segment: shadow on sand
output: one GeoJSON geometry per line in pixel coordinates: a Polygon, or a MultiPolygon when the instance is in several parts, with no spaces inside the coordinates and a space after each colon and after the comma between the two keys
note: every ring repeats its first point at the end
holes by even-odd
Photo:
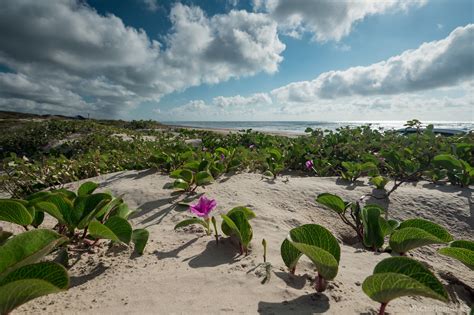
{"type": "Polygon", "coordinates": [[[101,261],[98,265],[87,274],[79,276],[71,276],[70,279],[70,288],[74,287],[79,286],[99,276],[105,272],[110,267],[105,267],[101,261]]]}
{"type": "Polygon", "coordinates": [[[189,266],[193,268],[208,267],[214,267],[220,265],[226,264],[230,265],[234,263],[239,261],[242,256],[239,255],[238,249],[233,242],[228,238],[219,240],[218,246],[215,241],[210,241],[208,242],[204,251],[197,255],[183,260],[185,261],[189,261],[189,266]]]}
{"type": "Polygon", "coordinates": [[[329,299],[323,294],[311,294],[299,297],[293,300],[280,302],[265,302],[261,301],[258,305],[258,314],[282,314],[299,314],[303,315],[308,314],[317,314],[327,312],[330,306],[329,303],[329,299]]]}
{"type": "Polygon", "coordinates": [[[159,259],[176,258],[180,257],[179,256],[179,253],[194,243],[200,238],[198,237],[195,238],[190,240],[178,247],[170,251],[159,251],[157,250],[152,253],[159,259]]]}

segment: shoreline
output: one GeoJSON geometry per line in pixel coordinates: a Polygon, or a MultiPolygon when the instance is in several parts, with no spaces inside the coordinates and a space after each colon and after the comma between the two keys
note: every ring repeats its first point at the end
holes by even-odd
{"type": "MultiPolygon", "coordinates": [[[[243,128],[239,129],[235,128],[221,128],[203,127],[199,127],[179,125],[173,124],[173,125],[160,122],[164,126],[169,130],[182,129],[191,130],[208,131],[215,132],[219,134],[226,135],[232,133],[241,133],[243,128]]],[[[252,132],[259,132],[265,134],[276,136],[282,136],[294,138],[306,135],[306,133],[297,131],[293,132],[287,131],[277,131],[263,130],[248,128],[252,130],[252,132]]]]}

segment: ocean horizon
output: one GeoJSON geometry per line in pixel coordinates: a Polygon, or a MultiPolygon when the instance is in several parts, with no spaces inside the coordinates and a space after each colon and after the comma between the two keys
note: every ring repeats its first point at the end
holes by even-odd
{"type": "MultiPolygon", "coordinates": [[[[329,130],[335,131],[338,128],[347,126],[354,127],[366,125],[370,125],[372,129],[388,130],[404,128],[405,121],[164,121],[163,124],[187,127],[219,129],[230,129],[234,130],[251,129],[256,131],[275,132],[282,132],[299,134],[303,134],[306,128],[329,130]]],[[[444,129],[452,129],[465,131],[474,130],[474,122],[458,121],[422,121],[423,126],[433,124],[435,128],[444,129]]]]}

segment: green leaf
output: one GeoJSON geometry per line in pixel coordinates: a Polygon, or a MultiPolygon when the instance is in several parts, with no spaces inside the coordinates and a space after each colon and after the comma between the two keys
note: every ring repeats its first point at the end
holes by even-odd
{"type": "Polygon", "coordinates": [[[66,238],[51,230],[43,229],[35,229],[37,230],[28,231],[13,237],[6,241],[3,246],[0,247],[0,278],[6,274],[24,265],[34,263],[49,253],[53,249],[67,240],[66,238]]]}
{"type": "Polygon", "coordinates": [[[86,196],[91,194],[100,186],[96,183],[92,182],[89,181],[82,184],[79,188],[77,194],[79,196],[86,196]]]}
{"type": "Polygon", "coordinates": [[[442,248],[438,250],[439,253],[456,259],[458,260],[472,270],[474,270],[474,242],[466,240],[457,240],[459,241],[454,241],[449,244],[449,247],[442,248]]]}
{"type": "Polygon", "coordinates": [[[294,247],[288,239],[286,239],[282,242],[280,250],[282,258],[286,266],[291,270],[293,270],[296,266],[299,260],[303,253],[299,251],[296,247],[294,247]]]}
{"type": "Polygon", "coordinates": [[[93,237],[97,239],[108,239],[113,241],[120,242],[120,240],[116,234],[111,230],[103,224],[97,221],[91,221],[88,227],[89,233],[92,237],[93,237]]]}
{"type": "Polygon", "coordinates": [[[44,219],[44,212],[39,211],[35,211],[34,214],[34,218],[31,224],[33,226],[36,228],[37,228],[43,223],[44,219]]]}
{"type": "MultiPolygon", "coordinates": [[[[384,238],[385,234],[380,223],[384,219],[379,216],[383,213],[383,209],[378,206],[374,205],[367,205],[362,209],[361,214],[362,222],[364,227],[363,232],[363,242],[365,247],[377,249],[382,247],[384,243],[384,238]]],[[[383,224],[385,229],[384,222],[383,224]]]]}
{"type": "Polygon", "coordinates": [[[339,260],[341,256],[341,250],[335,237],[325,228],[316,224],[306,224],[291,230],[286,240],[282,244],[280,249],[283,260],[288,268],[293,269],[296,265],[302,254],[307,255],[313,262],[321,273],[322,277],[328,280],[332,279],[336,276],[338,267],[339,260]],[[334,257],[331,260],[328,255],[334,257]],[[304,245],[312,246],[309,247],[304,245]],[[317,249],[311,248],[316,247],[317,249]]]}
{"type": "Polygon", "coordinates": [[[207,224],[204,220],[194,217],[193,218],[187,219],[184,220],[175,225],[174,230],[190,225],[194,224],[198,224],[203,226],[206,228],[207,228],[207,224]]]}
{"type": "Polygon", "coordinates": [[[62,194],[60,193],[55,193],[50,195],[46,201],[53,203],[58,209],[61,213],[64,219],[70,227],[76,226],[75,225],[75,219],[73,215],[73,203],[62,194]]]}
{"type": "MultiPolygon", "coordinates": [[[[232,209],[225,215],[230,216],[231,216],[232,213],[239,211],[243,211],[248,221],[256,217],[255,213],[250,209],[246,207],[240,206],[237,207],[235,207],[232,209]]],[[[222,232],[226,235],[231,235],[232,231],[230,227],[225,222],[222,222],[221,227],[222,232]]]]}
{"type": "Polygon", "coordinates": [[[400,223],[399,221],[392,219],[388,220],[388,221],[383,218],[384,217],[379,217],[380,225],[383,235],[385,236],[389,235],[399,227],[400,223]]]}
{"type": "Polygon", "coordinates": [[[371,178],[370,178],[369,182],[376,186],[377,189],[384,189],[386,185],[389,181],[390,180],[386,177],[382,176],[378,175],[380,176],[375,176],[371,178]]]}
{"type": "Polygon", "coordinates": [[[446,243],[452,240],[452,237],[446,229],[432,222],[422,219],[411,219],[401,223],[398,230],[397,230],[391,235],[389,244],[392,250],[398,253],[405,253],[410,250],[419,247],[431,244],[441,244],[446,243]]]}
{"type": "Polygon", "coordinates": [[[324,193],[317,196],[316,201],[317,202],[335,211],[340,214],[344,212],[346,208],[346,204],[339,196],[328,193],[324,193]]]}
{"type": "Polygon", "coordinates": [[[209,184],[214,180],[211,174],[207,171],[201,171],[196,174],[196,184],[199,186],[201,186],[209,184]]]}
{"type": "Polygon", "coordinates": [[[148,230],[144,229],[136,229],[135,231],[134,229],[132,236],[132,240],[135,246],[134,251],[140,255],[142,255],[145,247],[149,238],[149,234],[148,230]]]}
{"type": "Polygon", "coordinates": [[[252,228],[247,218],[247,213],[243,210],[236,210],[232,209],[235,210],[225,215],[221,215],[224,221],[228,226],[233,233],[225,234],[229,236],[234,235],[239,239],[245,250],[247,248],[253,236],[252,228]]]}
{"type": "Polygon", "coordinates": [[[200,162],[196,161],[191,161],[193,162],[189,162],[183,165],[183,168],[186,169],[191,170],[195,172],[197,172],[199,169],[200,162]]]}
{"type": "Polygon", "coordinates": [[[77,224],[78,229],[84,229],[94,218],[98,216],[98,215],[111,201],[112,197],[108,194],[103,193],[99,193],[90,195],[82,202],[77,205],[74,210],[76,212],[76,216],[82,213],[80,220],[77,224]]]}
{"type": "Polygon", "coordinates": [[[270,177],[274,177],[274,174],[270,171],[268,170],[264,172],[263,175],[264,176],[270,177]]]}
{"type": "Polygon", "coordinates": [[[337,274],[338,270],[338,262],[333,255],[319,247],[302,243],[294,242],[290,243],[301,252],[307,256],[315,265],[319,273],[323,278],[327,280],[331,280],[335,278],[337,274]]]}
{"type": "Polygon", "coordinates": [[[56,206],[54,203],[45,201],[40,201],[35,204],[35,208],[39,211],[41,211],[47,213],[56,219],[57,219],[60,224],[66,224],[66,222],[61,212],[56,206]]]}
{"type": "Polygon", "coordinates": [[[113,213],[113,215],[115,215],[123,218],[126,219],[134,212],[132,211],[131,211],[126,203],[121,203],[113,213]]]}
{"type": "Polygon", "coordinates": [[[435,236],[439,239],[445,242],[449,242],[453,240],[452,236],[446,229],[439,225],[430,221],[423,219],[411,219],[404,221],[400,224],[399,229],[404,229],[402,228],[410,227],[419,228],[435,236]]]}
{"type": "Polygon", "coordinates": [[[440,154],[442,155],[438,155],[433,158],[433,162],[436,166],[444,168],[448,170],[461,169],[462,169],[462,165],[460,161],[454,156],[449,154],[440,154]]]}
{"type": "Polygon", "coordinates": [[[132,236],[132,228],[129,222],[125,219],[117,216],[112,216],[114,217],[109,218],[105,224],[105,226],[111,230],[119,239],[121,241],[126,244],[129,244],[131,240],[132,236]]]}
{"type": "Polygon", "coordinates": [[[43,200],[49,196],[50,196],[51,192],[46,191],[42,191],[31,194],[24,199],[30,202],[35,203],[36,201],[43,200]]]}
{"type": "Polygon", "coordinates": [[[63,196],[66,198],[70,200],[74,200],[77,196],[75,192],[62,188],[61,189],[57,189],[52,191],[52,193],[64,195],[63,196]]]}
{"type": "Polygon", "coordinates": [[[173,171],[170,175],[170,177],[180,179],[188,183],[192,183],[193,179],[193,172],[187,169],[180,169],[173,171]]]}
{"type": "Polygon", "coordinates": [[[362,284],[362,288],[365,294],[375,301],[382,303],[387,303],[392,300],[399,297],[416,295],[428,297],[446,302],[448,301],[448,295],[442,284],[439,281],[427,268],[417,261],[407,257],[391,257],[383,260],[377,264],[374,270],[374,274],[366,278],[362,284]]]}
{"type": "Polygon", "coordinates": [[[271,148],[270,150],[269,148],[267,152],[271,155],[270,156],[276,161],[280,161],[282,158],[282,153],[281,155],[280,151],[275,148],[271,148]]]}
{"type": "Polygon", "coordinates": [[[173,182],[173,188],[184,190],[187,190],[189,188],[189,184],[184,180],[179,178],[173,182]]]}
{"type": "Polygon", "coordinates": [[[95,215],[95,217],[102,221],[103,218],[108,216],[110,212],[111,215],[116,210],[117,210],[120,205],[124,204],[123,199],[120,197],[113,199],[102,207],[100,211],[95,215]]]}
{"type": "Polygon", "coordinates": [[[12,282],[0,287],[0,314],[8,314],[17,307],[29,301],[42,296],[63,291],[63,290],[44,280],[34,279],[25,279],[12,282]]]}
{"type": "Polygon", "coordinates": [[[24,205],[18,202],[10,200],[2,199],[4,200],[0,200],[0,220],[9,222],[24,226],[30,225],[33,221],[33,217],[24,205]]]}
{"type": "Polygon", "coordinates": [[[0,281],[0,287],[5,285],[11,282],[28,279],[37,279],[46,281],[61,289],[67,289],[69,285],[69,278],[66,269],[62,266],[56,263],[52,262],[41,262],[39,263],[26,265],[19,268],[9,273],[3,278],[0,281]]]}
{"type": "Polygon", "coordinates": [[[5,243],[5,241],[13,235],[13,233],[6,231],[4,231],[0,226],[0,246],[5,243]]]}
{"type": "Polygon", "coordinates": [[[284,262],[290,269],[294,268],[302,254],[306,255],[313,261],[322,277],[328,280],[333,279],[337,274],[338,268],[338,264],[340,257],[340,245],[330,231],[319,225],[315,224],[306,224],[291,230],[287,238],[288,243],[283,242],[281,249],[281,254],[284,262]]]}

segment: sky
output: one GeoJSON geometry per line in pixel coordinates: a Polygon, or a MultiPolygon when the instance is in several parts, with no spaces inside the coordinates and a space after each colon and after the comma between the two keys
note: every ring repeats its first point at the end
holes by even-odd
{"type": "Polygon", "coordinates": [[[203,1],[125,0],[1,0],[0,19],[0,110],[48,114],[78,115],[114,119],[152,119],[162,121],[310,120],[327,121],[407,120],[415,118],[425,121],[474,121],[474,2],[470,0],[291,0],[207,0],[203,1]]]}

